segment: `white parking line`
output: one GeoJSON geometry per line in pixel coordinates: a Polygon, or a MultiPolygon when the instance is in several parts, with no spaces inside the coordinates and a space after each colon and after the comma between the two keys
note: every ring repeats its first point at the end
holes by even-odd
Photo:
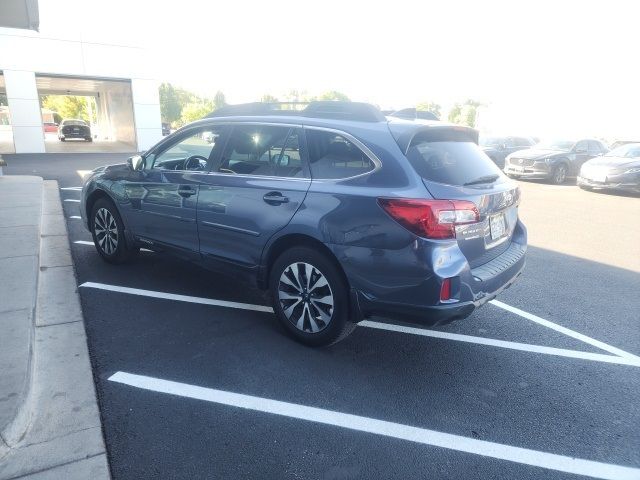
{"type": "MultiPolygon", "coordinates": [[[[500,340],[411,327],[365,320],[358,326],[408,334],[463,342],[529,352],[614,364],[640,367],[640,361],[632,358],[571,350],[500,340]]],[[[84,282],[80,287],[90,288],[155,298],[218,306],[273,313],[273,309],[267,306],[233,302],[154,291],[92,282],[84,282]]],[[[82,242],[92,245],[92,242],[82,242]]]]}
{"type": "Polygon", "coordinates": [[[445,332],[378,322],[365,320],[357,325],[377,329],[428,337],[444,339],[510,349],[551,355],[616,364],[640,367],[640,361],[633,359],[611,355],[586,352],[515,342],[445,332]]]}
{"type": "Polygon", "coordinates": [[[67,191],[81,191],[82,189],[82,187],[61,187],[60,190],[67,191]]]}
{"type": "Polygon", "coordinates": [[[567,328],[549,321],[530,313],[496,300],[489,302],[498,307],[520,316],[536,323],[583,342],[609,352],[615,355],[635,361],[636,363],[640,363],[640,357],[627,352],[567,328]]]}
{"type": "Polygon", "coordinates": [[[64,199],[64,202],[79,203],[80,203],[80,200],[74,199],[64,199]]]}
{"type": "Polygon", "coordinates": [[[214,389],[122,372],[117,372],[108,380],[141,389],[205,401],[213,403],[256,411],[364,432],[467,453],[563,472],[603,479],[620,480],[640,479],[640,469],[593,461],[566,456],[465,437],[388,421],[254,396],[214,389]]]}

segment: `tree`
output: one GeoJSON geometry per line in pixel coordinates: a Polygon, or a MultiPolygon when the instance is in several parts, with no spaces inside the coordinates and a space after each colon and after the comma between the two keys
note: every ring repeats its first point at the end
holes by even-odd
{"type": "Polygon", "coordinates": [[[261,99],[260,101],[263,103],[274,103],[279,102],[279,99],[276,97],[272,95],[268,94],[264,94],[261,99]]]}
{"type": "Polygon", "coordinates": [[[182,108],[182,114],[181,112],[180,122],[182,125],[201,119],[216,109],[215,108],[212,100],[201,100],[199,101],[193,102],[186,105],[182,108]]]}
{"type": "Polygon", "coordinates": [[[323,93],[315,99],[322,101],[350,101],[349,97],[345,94],[341,92],[335,90],[331,90],[323,93]]]}
{"type": "Polygon", "coordinates": [[[431,102],[425,101],[420,103],[416,106],[416,110],[419,111],[427,111],[432,113],[438,117],[439,119],[441,115],[441,105],[438,104],[433,102],[431,102]]]}
{"type": "Polygon", "coordinates": [[[174,86],[169,83],[162,83],[159,88],[160,101],[161,115],[162,121],[169,123],[174,123],[180,119],[183,105],[182,100],[180,97],[180,93],[174,86]]]}
{"type": "Polygon", "coordinates": [[[41,97],[41,107],[48,109],[55,112],[63,118],[72,118],[81,119],[93,123],[96,121],[96,109],[95,99],[91,97],[67,95],[48,95],[41,97]],[[93,118],[89,118],[88,102],[92,102],[91,109],[93,113],[93,118]]]}
{"type": "Polygon", "coordinates": [[[214,110],[218,109],[226,105],[226,99],[224,93],[220,91],[217,91],[215,95],[213,100],[213,104],[214,110]]]}
{"type": "Polygon", "coordinates": [[[448,119],[450,122],[468,126],[475,127],[477,112],[478,107],[482,106],[481,102],[472,99],[468,99],[463,103],[456,103],[449,112],[448,119]]]}

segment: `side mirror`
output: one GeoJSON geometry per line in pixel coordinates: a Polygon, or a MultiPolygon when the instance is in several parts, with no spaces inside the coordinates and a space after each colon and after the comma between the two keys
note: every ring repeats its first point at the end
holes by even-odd
{"type": "Polygon", "coordinates": [[[281,166],[288,167],[290,162],[290,156],[285,154],[283,155],[282,155],[279,162],[279,166],[281,166]]]}
{"type": "Polygon", "coordinates": [[[127,159],[127,164],[131,170],[135,171],[139,171],[143,170],[144,166],[144,159],[145,158],[140,155],[135,155],[127,159]]]}

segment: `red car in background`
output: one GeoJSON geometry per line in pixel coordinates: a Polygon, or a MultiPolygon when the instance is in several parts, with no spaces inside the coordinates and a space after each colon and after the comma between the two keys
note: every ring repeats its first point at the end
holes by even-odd
{"type": "Polygon", "coordinates": [[[57,123],[49,122],[44,122],[43,124],[45,133],[57,133],[58,128],[58,124],[57,123]]]}

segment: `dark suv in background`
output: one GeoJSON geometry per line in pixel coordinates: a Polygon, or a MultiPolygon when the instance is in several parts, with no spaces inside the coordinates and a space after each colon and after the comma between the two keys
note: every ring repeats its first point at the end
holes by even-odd
{"type": "Polygon", "coordinates": [[[554,184],[563,184],[568,177],[577,177],[583,163],[592,158],[603,155],[608,152],[608,148],[599,140],[591,139],[572,140],[564,139],[557,139],[541,142],[531,149],[518,151],[506,157],[504,172],[511,178],[540,179],[547,180],[554,184]]]}
{"type": "Polygon", "coordinates": [[[525,265],[526,229],[518,219],[519,189],[479,150],[476,130],[437,122],[428,123],[385,118],[375,106],[353,102],[312,102],[303,111],[284,111],[271,104],[252,104],[227,107],[170,135],[142,155],[130,158],[128,163],[98,168],[87,178],[82,190],[81,214],[99,253],[107,262],[120,263],[132,257],[140,247],[172,253],[206,267],[247,279],[269,292],[277,318],[296,339],[311,345],[326,345],[344,338],[362,318],[378,314],[434,326],[465,317],[513,283],[525,265]]]}
{"type": "Polygon", "coordinates": [[[530,137],[500,136],[486,136],[480,136],[479,143],[482,149],[494,162],[499,168],[504,168],[505,164],[505,160],[508,155],[514,152],[532,147],[536,143],[534,139],[530,137]]]}

